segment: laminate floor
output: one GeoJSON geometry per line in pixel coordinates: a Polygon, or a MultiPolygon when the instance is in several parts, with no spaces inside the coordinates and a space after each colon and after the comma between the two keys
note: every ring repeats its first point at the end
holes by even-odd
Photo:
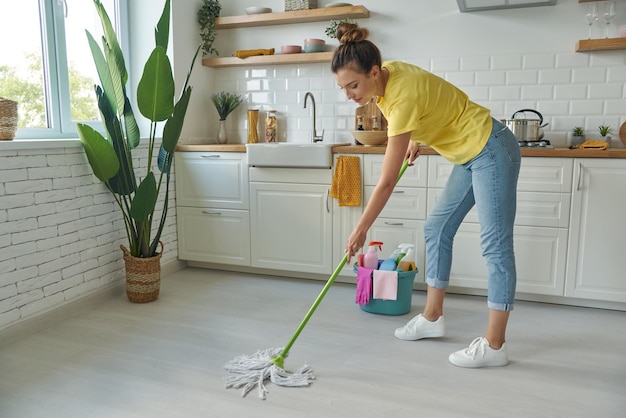
{"type": "Polygon", "coordinates": [[[363,313],[354,302],[355,286],[337,283],[332,287],[290,351],[284,367],[295,370],[307,361],[315,372],[316,380],[307,388],[285,388],[268,383],[269,394],[263,402],[255,390],[243,399],[238,390],[223,388],[224,363],[238,355],[286,344],[325,283],[321,282],[189,268],[163,279],[160,299],[150,304],[131,304],[122,296],[0,349],[0,418],[74,417],[185,417],[213,418],[318,417],[626,417],[626,316],[624,312],[525,302],[518,302],[511,318],[508,333],[510,366],[473,370],[454,367],[447,360],[449,353],[462,348],[485,331],[487,301],[482,297],[448,295],[445,304],[448,335],[442,339],[407,342],[395,339],[392,331],[421,310],[425,301],[424,292],[414,292],[412,313],[398,317],[363,313]]]}

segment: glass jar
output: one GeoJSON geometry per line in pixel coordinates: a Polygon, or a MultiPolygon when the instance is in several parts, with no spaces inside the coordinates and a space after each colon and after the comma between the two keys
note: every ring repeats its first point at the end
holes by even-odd
{"type": "Polygon", "coordinates": [[[266,142],[276,142],[277,128],[276,110],[268,110],[267,112],[265,126],[265,138],[266,142]]]}
{"type": "Polygon", "coordinates": [[[259,109],[250,109],[247,111],[248,121],[248,138],[247,143],[258,143],[258,127],[259,109]]]}

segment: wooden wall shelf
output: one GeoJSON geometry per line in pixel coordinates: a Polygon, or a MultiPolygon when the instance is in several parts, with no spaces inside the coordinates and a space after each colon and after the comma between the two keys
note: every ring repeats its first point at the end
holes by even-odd
{"type": "MultiPolygon", "coordinates": [[[[220,17],[216,19],[216,29],[228,29],[280,25],[334,20],[366,18],[370,17],[370,11],[364,6],[359,5],[355,6],[346,6],[282,12],[250,15],[220,17]]],[[[262,65],[304,64],[311,63],[331,62],[333,52],[286,54],[255,56],[246,58],[228,57],[207,57],[202,59],[202,65],[208,67],[215,68],[262,65]]]]}
{"type": "Polygon", "coordinates": [[[358,5],[356,6],[348,6],[291,11],[250,15],[220,17],[216,19],[216,29],[226,29],[277,25],[336,20],[348,18],[368,18],[371,12],[364,6],[358,5]]]}
{"type": "Polygon", "coordinates": [[[579,40],[576,45],[576,52],[587,52],[594,51],[611,50],[615,50],[626,49],[626,38],[605,38],[603,39],[599,39],[579,40]]]}
{"type": "Polygon", "coordinates": [[[246,58],[229,57],[205,58],[202,59],[202,65],[208,67],[214,68],[233,67],[256,65],[271,65],[300,64],[330,62],[334,52],[321,52],[319,53],[280,54],[276,55],[253,56],[246,58]]]}

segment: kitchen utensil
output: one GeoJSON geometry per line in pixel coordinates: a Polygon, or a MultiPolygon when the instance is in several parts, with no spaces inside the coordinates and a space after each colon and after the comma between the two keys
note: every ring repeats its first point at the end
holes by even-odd
{"type": "Polygon", "coordinates": [[[538,111],[531,109],[523,109],[517,111],[513,114],[511,119],[502,120],[502,123],[506,125],[514,134],[519,141],[536,141],[542,139],[544,135],[543,129],[541,129],[549,124],[543,124],[543,116],[538,111]],[[520,114],[524,114],[527,112],[535,113],[540,119],[516,119],[516,115],[520,114]]]}
{"type": "Polygon", "coordinates": [[[619,132],[619,136],[621,141],[625,146],[626,144],[626,122],[624,122],[621,126],[619,132]]]}
{"type": "Polygon", "coordinates": [[[246,14],[250,15],[252,14],[256,14],[271,13],[272,9],[268,7],[257,7],[253,6],[251,7],[247,7],[245,10],[246,14]]]}
{"type": "Polygon", "coordinates": [[[282,46],[281,47],[281,53],[284,54],[290,54],[301,53],[302,51],[302,47],[298,45],[284,45],[282,46]]]}
{"type": "Polygon", "coordinates": [[[366,146],[373,146],[382,145],[387,142],[387,131],[373,131],[357,130],[352,132],[353,137],[360,143],[366,146]]]}

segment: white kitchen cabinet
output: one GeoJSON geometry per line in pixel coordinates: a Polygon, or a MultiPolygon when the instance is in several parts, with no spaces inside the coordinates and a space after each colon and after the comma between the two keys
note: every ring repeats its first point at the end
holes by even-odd
{"type": "Polygon", "coordinates": [[[179,258],[183,260],[250,266],[250,237],[248,175],[247,161],[245,153],[177,152],[175,156],[178,244],[179,258]]]}
{"type": "Polygon", "coordinates": [[[251,265],[258,268],[275,269],[309,273],[330,274],[332,269],[332,203],[329,196],[331,177],[331,169],[279,168],[250,167],[251,257],[251,265]]]}
{"type": "Polygon", "coordinates": [[[565,296],[615,302],[626,302],[626,276],[623,259],[626,240],[626,223],[624,219],[626,215],[626,160],[618,159],[584,158],[574,160],[574,178],[572,196],[572,213],[570,227],[569,252],[565,296]]]}
{"type": "MultiPolygon", "coordinates": [[[[408,167],[396,186],[384,209],[369,230],[367,241],[380,241],[384,243],[382,253],[379,253],[379,258],[383,259],[390,255],[401,243],[413,243],[415,247],[414,254],[418,272],[414,283],[424,283],[424,274],[425,246],[423,232],[424,219],[426,219],[427,197],[427,157],[423,156],[416,160],[413,166],[408,167]]],[[[364,177],[365,205],[370,198],[380,176],[384,156],[379,154],[365,154],[364,159],[364,177]]]]}
{"type": "MultiPolygon", "coordinates": [[[[345,253],[345,246],[350,235],[361,216],[365,199],[363,193],[363,184],[361,184],[361,205],[357,206],[339,206],[339,199],[333,199],[333,266],[338,266],[342,259],[345,253]]],[[[353,266],[356,260],[353,258],[344,267],[340,272],[338,276],[348,278],[347,282],[355,283],[355,274],[353,270],[353,266]]],[[[361,183],[363,183],[364,175],[363,167],[364,167],[363,155],[359,154],[341,154],[344,155],[358,156],[360,162],[359,167],[361,175],[361,183]]],[[[337,168],[337,154],[334,158],[334,167],[337,168]]]]}
{"type": "MultiPolygon", "coordinates": [[[[570,204],[570,194],[572,174],[572,160],[567,158],[541,158],[523,157],[518,184],[517,207],[514,234],[517,274],[517,292],[557,296],[563,296],[564,290],[570,204]]],[[[480,229],[476,208],[472,208],[459,228],[454,243],[450,285],[455,287],[475,289],[487,289],[487,271],[480,245],[480,229]]],[[[439,156],[429,156],[429,168],[428,211],[432,210],[452,169],[453,165],[439,156]]]]}

